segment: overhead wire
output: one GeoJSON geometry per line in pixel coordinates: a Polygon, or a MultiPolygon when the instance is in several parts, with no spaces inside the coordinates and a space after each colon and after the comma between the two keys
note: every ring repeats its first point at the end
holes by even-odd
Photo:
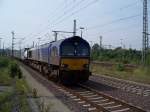
{"type": "MultiPolygon", "coordinates": [[[[56,14],[56,13],[61,6],[64,6],[61,8],[65,8],[64,5],[65,7],[65,2],[63,1],[58,5],[59,6],[55,8],[54,11],[51,12],[51,16],[55,14],[56,14]]],[[[38,32],[38,34],[33,35],[33,33],[28,34],[30,35],[24,36],[27,38],[31,36],[32,34],[33,36],[31,37],[34,37],[39,34],[46,30],[48,28],[44,28],[42,31],[38,32]]],[[[47,27],[47,25],[44,26],[47,27]]]]}
{"type": "MultiPolygon", "coordinates": [[[[69,17],[77,13],[82,9],[83,9],[89,6],[90,5],[91,5],[91,1],[90,3],[86,5],[86,6],[81,8],[76,11],[75,10],[72,14],[71,12],[71,15],[69,15],[69,17]]],[[[64,20],[65,18],[64,19],[58,22],[57,24],[58,24],[64,20]]],[[[129,5],[125,7],[128,7],[132,5],[131,3],[131,5],[129,3],[129,5]]],[[[97,1],[99,0],[94,0],[92,3],[97,1]]],[[[82,2],[78,2],[76,5],[77,5],[82,2]]],[[[73,8],[75,8],[75,5],[72,7],[73,8]]],[[[125,8],[124,6],[122,9],[125,8]]],[[[70,11],[71,9],[71,8],[69,9],[70,11]]],[[[68,17],[68,16],[66,17],[67,19],[68,17]]],[[[36,33],[35,37],[37,35],[36,33]]],[[[83,2],[84,0],[81,1],[83,2]]],[[[42,32],[38,33],[39,34],[42,32]]],[[[57,9],[57,8],[56,7],[56,9],[57,9]]],[[[67,13],[66,12],[66,14],[67,14],[67,13]]],[[[60,19],[60,18],[59,17],[59,19],[60,19]]]]}
{"type": "Polygon", "coordinates": [[[55,8],[54,11],[53,10],[50,14],[52,15],[49,16],[53,16],[55,13],[56,15],[56,13],[62,6],[63,9],[66,8],[65,6],[66,2],[65,4],[64,0],[58,5],[59,6],[55,8]]]}
{"type": "MultiPolygon", "coordinates": [[[[66,15],[64,15],[60,18],[58,19],[62,19],[60,21],[56,22],[57,23],[53,25],[57,25],[62,22],[66,20],[70,17],[81,11],[83,10],[81,9],[84,9],[88,7],[93,4],[99,0],[95,0],[89,3],[85,6],[78,9],[72,12],[70,11],[71,12],[67,12],[64,14],[68,14],[70,15],[66,16],[66,17],[64,16],[66,15]],[[63,17],[64,17],[65,17],[64,19],[63,17]],[[69,13],[72,13],[70,14],[69,13]]],[[[105,24],[99,25],[93,27],[89,27],[88,30],[91,29],[95,29],[96,27],[100,27],[115,23],[118,23],[116,22],[126,20],[137,17],[137,16],[141,16],[139,15],[135,15],[133,16],[126,17],[124,18],[119,18],[121,19],[114,20],[110,22],[105,24]]],[[[127,5],[122,8],[119,9],[122,10],[130,7],[133,6],[133,2],[132,4],[127,5]]],[[[81,0],[83,1],[85,0],[81,0]]],[[[40,34],[39,32],[38,34],[40,34]]]]}
{"type": "MultiPolygon", "coordinates": [[[[69,8],[66,6],[66,2],[62,1],[64,2],[60,2],[62,3],[56,8],[54,10],[49,16],[50,17],[55,18],[56,16],[59,12],[58,11],[62,10],[60,11],[67,9],[65,8],[69,8]],[[62,7],[62,8],[61,9],[61,7],[62,7]]],[[[49,20],[48,20],[49,22],[51,21],[49,20]]]]}
{"type": "Polygon", "coordinates": [[[106,15],[111,14],[115,12],[119,12],[132,7],[138,5],[136,4],[140,2],[138,0],[134,2],[126,5],[122,7],[120,7],[116,9],[109,11],[107,11],[102,14],[103,16],[106,15]]]}
{"type": "Polygon", "coordinates": [[[121,21],[127,20],[143,15],[141,14],[135,14],[137,15],[127,16],[129,17],[124,17],[117,19],[111,21],[103,24],[93,26],[86,28],[89,30],[95,29],[101,27],[102,27],[116,23],[117,23],[121,21]]]}
{"type": "MultiPolygon", "coordinates": [[[[80,3],[86,0],[82,0],[80,1],[69,9],[66,11],[72,10],[70,9],[75,9],[77,4],[78,7],[79,3],[80,3]]],[[[48,28],[45,28],[45,29],[41,31],[37,34],[36,34],[31,37],[34,37],[40,34],[48,28]]],[[[67,14],[67,13],[66,12],[66,14],[67,14]]],[[[60,19],[60,18],[59,17],[59,19],[60,19]]]]}
{"type": "MultiPolygon", "coordinates": [[[[71,12],[71,17],[73,13],[73,15],[77,13],[81,10],[86,8],[95,3],[99,1],[100,0],[95,0],[89,3],[83,7],[81,7],[81,8],[77,10],[72,13],[71,12]]],[[[74,7],[75,6],[71,7],[74,8],[74,7]]],[[[84,0],[81,1],[83,2],[84,0]]],[[[78,3],[80,3],[79,1],[78,3]]],[[[77,3],[76,5],[78,5],[77,3]]],[[[70,16],[70,15],[69,14],[69,16],[70,16]]],[[[68,16],[67,17],[68,19],[68,16]]]]}
{"type": "MultiPolygon", "coordinates": [[[[72,16],[84,9],[88,7],[88,6],[93,4],[99,0],[95,0],[89,3],[85,6],[73,12],[69,15],[55,24],[56,25],[60,23],[66,19],[67,19],[72,16]]],[[[133,6],[137,3],[139,2],[137,1],[131,4],[129,4],[121,8],[120,9],[120,10],[124,10],[125,9],[133,6]]],[[[110,13],[113,11],[109,12],[110,13]]],[[[106,14],[106,13],[105,12],[105,14],[106,14]]]]}
{"type": "Polygon", "coordinates": [[[122,7],[116,9],[112,11],[106,12],[103,13],[103,17],[105,15],[112,14],[113,12],[124,11],[122,10],[127,9],[132,7],[136,5],[139,1],[135,1],[137,2],[134,2],[130,4],[128,4],[122,7]]]}
{"type": "Polygon", "coordinates": [[[67,15],[69,13],[74,10],[81,5],[82,5],[83,2],[87,0],[80,0],[80,1],[70,7],[65,11],[64,12],[63,14],[62,14],[54,20],[53,19],[51,23],[56,22],[60,19],[67,15]]]}
{"type": "MultiPolygon", "coordinates": [[[[45,25],[45,28],[41,31],[35,34],[33,35],[34,34],[32,32],[28,37],[27,35],[27,39],[29,37],[31,37],[31,34],[32,36],[33,34],[32,39],[33,38],[41,34],[41,33],[46,31],[47,29],[47,25],[45,25]]],[[[61,5],[66,4],[63,2],[61,2],[61,5]]],[[[59,9],[61,7],[57,7],[55,10],[59,9]]],[[[79,1],[81,2],[85,1],[83,0],[79,1]]],[[[55,14],[54,12],[56,11],[52,12],[55,14]]],[[[71,7],[74,8],[76,7],[71,7]]],[[[67,7],[63,7],[65,8],[67,7]]],[[[78,3],[79,3],[79,2],[78,1],[78,3]]],[[[65,10],[66,9],[64,9],[64,10],[65,10]]]]}
{"type": "MultiPolygon", "coordinates": [[[[106,34],[116,31],[126,30],[127,28],[127,30],[130,29],[136,28],[140,25],[138,24],[134,25],[136,24],[132,25],[129,25],[125,27],[120,28],[119,26],[119,28],[115,28],[111,30],[107,31],[103,31],[105,32],[101,31],[101,35],[102,34],[106,34]]],[[[93,33],[95,34],[89,34],[87,35],[96,36],[100,34],[100,33],[95,33],[97,34],[93,33]]]]}
{"type": "Polygon", "coordinates": [[[78,9],[67,16],[56,23],[53,25],[57,25],[64,21],[68,19],[72,16],[81,11],[82,11],[88,7],[99,1],[100,0],[95,0],[91,2],[86,5],[85,6],[78,9]]]}

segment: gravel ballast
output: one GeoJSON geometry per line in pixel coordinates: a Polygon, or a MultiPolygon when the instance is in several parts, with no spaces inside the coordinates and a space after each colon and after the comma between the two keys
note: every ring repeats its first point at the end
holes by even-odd
{"type": "Polygon", "coordinates": [[[128,92],[118,88],[112,87],[109,85],[104,84],[102,83],[100,78],[98,77],[100,76],[93,76],[95,75],[91,76],[89,81],[86,84],[94,89],[98,90],[106,94],[111,95],[111,96],[119,99],[131,104],[141,108],[149,112],[150,112],[150,96],[145,97],[137,95],[138,94],[132,93],[130,91],[128,92]]]}

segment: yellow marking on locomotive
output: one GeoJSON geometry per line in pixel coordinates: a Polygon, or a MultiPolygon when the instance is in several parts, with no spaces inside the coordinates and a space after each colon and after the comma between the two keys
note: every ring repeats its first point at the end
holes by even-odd
{"type": "Polygon", "coordinates": [[[89,59],[62,59],[61,61],[61,65],[65,64],[68,65],[67,69],[74,70],[83,70],[84,68],[84,64],[89,64],[89,59]]]}

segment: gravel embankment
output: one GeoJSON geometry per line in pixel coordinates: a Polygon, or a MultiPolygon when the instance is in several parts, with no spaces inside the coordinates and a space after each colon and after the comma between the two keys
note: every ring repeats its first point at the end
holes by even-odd
{"type": "Polygon", "coordinates": [[[133,105],[140,107],[149,112],[150,112],[150,96],[146,96],[146,97],[138,95],[139,94],[131,93],[133,92],[123,90],[116,87],[113,87],[109,85],[102,83],[101,78],[98,77],[100,76],[91,76],[90,79],[90,81],[89,81],[85,84],[93,88],[94,89],[98,90],[106,94],[111,95],[111,96],[122,100],[133,105]]]}

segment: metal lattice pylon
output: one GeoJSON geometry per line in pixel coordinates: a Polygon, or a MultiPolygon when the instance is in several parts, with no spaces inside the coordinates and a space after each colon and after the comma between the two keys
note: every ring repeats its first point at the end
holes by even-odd
{"type": "Polygon", "coordinates": [[[142,63],[145,64],[146,62],[146,57],[148,52],[149,44],[148,31],[148,13],[147,9],[148,11],[147,6],[147,0],[143,0],[143,43],[141,44],[143,44],[142,48],[143,46],[142,51],[142,63]]]}

